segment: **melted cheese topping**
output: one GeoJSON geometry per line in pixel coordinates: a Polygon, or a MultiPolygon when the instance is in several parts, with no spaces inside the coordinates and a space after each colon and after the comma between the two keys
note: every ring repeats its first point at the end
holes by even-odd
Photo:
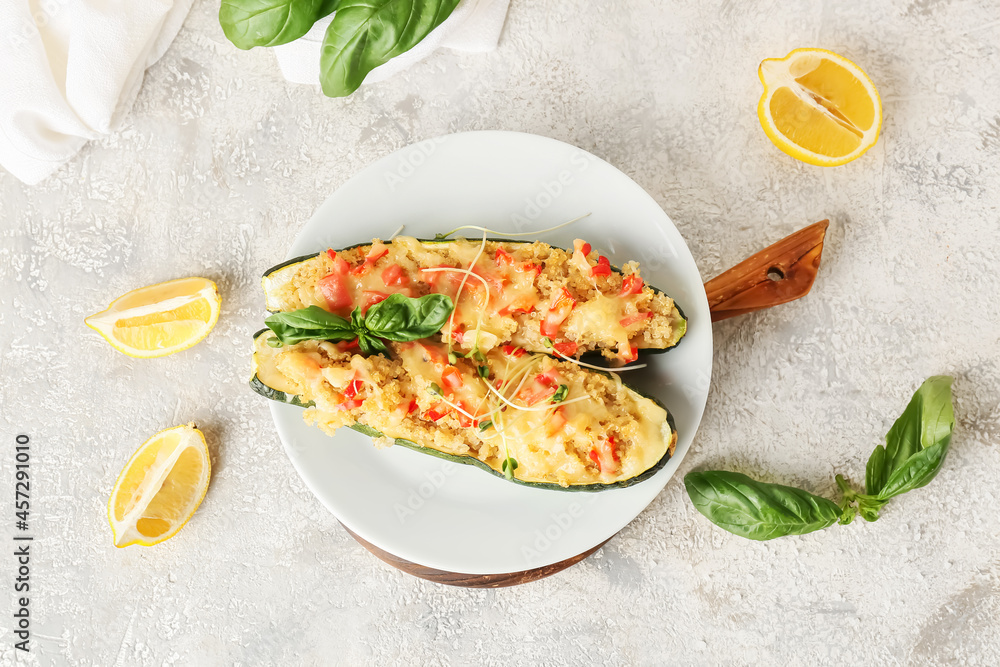
{"type": "Polygon", "coordinates": [[[547,351],[546,339],[561,345],[560,350],[568,357],[599,349],[607,358],[620,362],[634,358],[634,348],[662,348],[674,345],[684,332],[684,320],[670,298],[643,285],[637,264],[629,263],[621,273],[608,270],[606,261],[579,240],[574,253],[543,244],[465,240],[430,242],[399,236],[386,245],[379,241],[336,253],[330,251],[271,273],[263,281],[270,310],[290,310],[316,305],[346,317],[357,307],[363,311],[394,292],[413,297],[436,292],[452,297],[456,305],[454,316],[441,335],[460,351],[488,350],[509,342],[537,352],[547,351]]]}
{"type": "Polygon", "coordinates": [[[519,480],[573,485],[617,482],[635,477],[654,466],[672,450],[677,438],[668,423],[664,408],[624,386],[617,377],[586,371],[573,364],[511,348],[487,353],[486,364],[463,358],[450,365],[446,345],[425,340],[414,343],[390,343],[393,359],[352,355],[337,344],[310,341],[277,349],[262,345],[266,335],[258,336],[256,362],[260,381],[285,391],[294,388],[303,401],[314,400],[316,407],[305,415],[328,432],[360,422],[392,438],[404,438],[449,454],[475,457],[499,472],[508,455],[519,463],[514,474],[519,480]]]}

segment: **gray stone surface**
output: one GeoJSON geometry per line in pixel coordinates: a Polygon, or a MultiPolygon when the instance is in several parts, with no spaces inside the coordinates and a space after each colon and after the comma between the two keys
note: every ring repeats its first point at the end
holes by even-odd
{"type": "MultiPolygon", "coordinates": [[[[117,134],[91,145],[53,178],[32,189],[0,173],[0,420],[8,453],[16,431],[30,433],[34,448],[33,653],[14,657],[10,616],[0,623],[1,663],[85,665],[558,664],[1000,665],[1000,572],[997,473],[1000,468],[1000,232],[1000,10],[993,0],[841,2],[513,1],[499,50],[486,56],[440,52],[403,75],[339,101],[282,81],[269,52],[239,52],[223,39],[213,2],[198,2],[173,47],[150,71],[132,114],[117,134]],[[833,495],[836,471],[859,480],[867,456],[926,375],[953,373],[958,425],[951,455],[935,483],[892,504],[881,520],[768,543],[748,543],[716,529],[693,510],[676,478],[640,517],[590,560],[549,579],[505,591],[458,591],[403,576],[361,550],[303,486],[280,448],[265,403],[247,391],[247,340],[261,320],[260,270],[282,258],[295,233],[324,198],[364,165],[406,144],[455,130],[508,129],[539,133],[579,145],[618,166],[652,194],[684,233],[706,279],[803,224],[828,216],[832,223],[820,281],[806,301],[716,325],[716,371],[705,420],[680,473],[702,466],[728,467],[833,495]],[[812,44],[837,50],[865,67],[880,89],[886,111],[881,141],[868,155],[847,167],[825,170],[794,162],[771,146],[755,118],[758,61],[812,44]],[[190,420],[204,427],[212,450],[215,478],[201,510],[177,538],[153,549],[113,549],[104,507],[116,475],[133,448],[159,429],[190,420]],[[140,285],[193,273],[217,279],[224,297],[222,318],[207,342],[171,358],[139,362],[117,354],[81,322],[115,296],[140,285]]],[[[12,497],[9,453],[3,455],[2,497],[12,497]]],[[[0,570],[10,586],[12,558],[0,570]]]]}

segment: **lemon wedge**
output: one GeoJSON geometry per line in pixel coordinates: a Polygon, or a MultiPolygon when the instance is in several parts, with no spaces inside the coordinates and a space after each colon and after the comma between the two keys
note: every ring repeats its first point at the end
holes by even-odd
{"type": "Polygon", "coordinates": [[[210,476],[210,459],[204,436],[192,423],[161,431],[145,442],[131,457],[118,477],[109,501],[108,514],[114,537],[115,546],[119,548],[135,544],[151,547],[172,537],[186,524],[202,501],[208,488],[210,476]]]}
{"type": "Polygon", "coordinates": [[[765,133],[778,148],[789,155],[810,164],[821,166],[838,166],[854,160],[871,148],[877,142],[882,121],[882,110],[879,94],[868,75],[851,61],[833,52],[824,49],[809,48],[792,50],[785,58],[766,59],[760,63],[758,74],[765,89],[758,104],[758,116],[765,133]]]}
{"type": "Polygon", "coordinates": [[[132,357],[143,358],[163,357],[188,348],[205,338],[214,326],[219,316],[221,300],[216,284],[206,278],[193,277],[169,281],[131,291],[113,301],[106,310],[86,318],[85,323],[100,334],[117,350],[132,357]]]}

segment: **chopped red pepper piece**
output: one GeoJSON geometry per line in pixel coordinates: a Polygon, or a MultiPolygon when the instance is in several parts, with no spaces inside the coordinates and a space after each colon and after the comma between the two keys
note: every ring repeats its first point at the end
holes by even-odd
{"type": "Polygon", "coordinates": [[[642,292],[644,283],[640,277],[634,274],[624,277],[622,289],[619,296],[623,296],[639,294],[642,292]]]}
{"type": "Polygon", "coordinates": [[[411,400],[408,406],[406,414],[408,415],[414,413],[418,408],[418,403],[416,399],[411,399],[411,400]]]}
{"type": "Polygon", "coordinates": [[[609,435],[607,439],[600,440],[597,444],[597,448],[591,450],[590,458],[597,463],[601,472],[615,473],[620,469],[620,459],[615,449],[617,442],[614,436],[609,435]]]}
{"type": "Polygon", "coordinates": [[[635,346],[630,346],[630,357],[620,357],[620,360],[626,363],[635,362],[638,358],[638,348],[635,346]]]}
{"type": "Polygon", "coordinates": [[[647,312],[645,313],[638,313],[634,315],[628,316],[620,320],[620,325],[626,328],[633,325],[653,317],[653,312],[647,312]]]}
{"type": "Polygon", "coordinates": [[[534,300],[533,296],[526,295],[522,295],[514,298],[512,302],[502,308],[498,312],[499,315],[504,316],[520,313],[530,313],[534,311],[534,300]]]}
{"type": "Polygon", "coordinates": [[[451,410],[450,406],[440,401],[434,404],[424,413],[424,417],[433,421],[437,421],[450,412],[451,410]]]}
{"type": "MultiPolygon", "coordinates": [[[[479,424],[480,420],[476,418],[472,418],[460,411],[456,411],[456,415],[460,425],[462,428],[477,427],[479,424]]],[[[460,407],[466,412],[470,414],[475,414],[465,401],[459,403],[460,407]]]]}
{"type": "Polygon", "coordinates": [[[558,332],[559,328],[568,316],[577,303],[565,288],[562,288],[554,294],[548,310],[541,324],[540,329],[542,335],[550,338],[554,338],[558,332]]]}
{"type": "Polygon", "coordinates": [[[620,458],[616,450],[617,444],[617,440],[613,435],[609,435],[607,441],[607,445],[611,455],[613,459],[616,463],[620,463],[620,458]]]}
{"type": "Polygon", "coordinates": [[[599,256],[597,265],[593,266],[591,269],[592,276],[609,276],[612,272],[609,260],[604,256],[599,256]]]}
{"type": "Polygon", "coordinates": [[[578,350],[578,343],[571,341],[563,341],[561,342],[554,343],[553,348],[558,354],[569,357],[575,356],[578,350]]]}
{"type": "Polygon", "coordinates": [[[319,288],[330,310],[338,310],[349,308],[353,303],[352,297],[342,274],[333,272],[318,281],[319,288]]]}
{"type": "Polygon", "coordinates": [[[519,357],[523,356],[525,353],[524,349],[510,344],[506,344],[501,347],[502,352],[510,356],[519,357]]]}
{"type": "Polygon", "coordinates": [[[538,277],[542,270],[542,266],[540,265],[529,262],[526,262],[521,265],[522,270],[526,273],[534,272],[536,275],[532,277],[532,281],[533,279],[538,277]]]}
{"type": "Polygon", "coordinates": [[[355,398],[364,385],[363,381],[355,375],[355,378],[351,381],[343,392],[343,396],[347,399],[351,399],[355,398]]]}
{"type": "Polygon", "coordinates": [[[389,294],[384,292],[371,290],[365,290],[362,294],[362,300],[360,306],[362,313],[366,313],[370,307],[384,300],[390,296],[389,294]]]}
{"type": "Polygon", "coordinates": [[[364,261],[361,265],[352,269],[352,274],[356,276],[362,275],[372,268],[375,263],[381,258],[388,254],[389,250],[384,244],[373,244],[364,261]]]}
{"type": "Polygon", "coordinates": [[[574,247],[575,251],[581,252],[585,259],[588,254],[589,255],[592,250],[591,244],[585,242],[577,238],[574,242],[574,247]]]}
{"type": "Polygon", "coordinates": [[[342,341],[335,344],[338,349],[345,352],[359,348],[359,343],[357,338],[350,341],[342,341]]]}
{"type": "Polygon", "coordinates": [[[410,283],[410,279],[404,272],[403,268],[398,264],[392,264],[384,270],[381,275],[382,280],[386,286],[396,286],[401,287],[406,286],[410,283]]]}
{"type": "Polygon", "coordinates": [[[518,396],[527,406],[532,406],[553,395],[557,390],[557,386],[548,386],[538,383],[534,383],[531,388],[525,387],[519,392],[518,396]]]}
{"type": "Polygon", "coordinates": [[[512,256],[502,247],[498,247],[495,254],[495,261],[498,266],[509,267],[513,265],[514,261],[512,256]]]}
{"type": "MultiPolygon", "coordinates": [[[[428,271],[424,269],[420,269],[418,273],[418,279],[422,282],[429,284],[435,290],[441,291],[442,287],[439,283],[442,279],[447,280],[453,288],[457,288],[463,277],[462,273],[455,271],[428,271]]],[[[427,267],[437,269],[455,269],[456,267],[442,264],[435,267],[427,267]]]]}
{"type": "Polygon", "coordinates": [[[546,386],[558,386],[560,378],[557,369],[553,368],[537,375],[535,380],[546,386]]]}
{"type": "Polygon", "coordinates": [[[445,367],[442,373],[442,382],[443,386],[452,389],[456,389],[462,387],[464,383],[461,373],[456,367],[450,365],[445,367]]]}
{"type": "Polygon", "coordinates": [[[349,271],[350,267],[347,261],[337,255],[335,251],[331,249],[328,249],[327,253],[333,264],[331,273],[342,275],[346,275],[349,271]]]}

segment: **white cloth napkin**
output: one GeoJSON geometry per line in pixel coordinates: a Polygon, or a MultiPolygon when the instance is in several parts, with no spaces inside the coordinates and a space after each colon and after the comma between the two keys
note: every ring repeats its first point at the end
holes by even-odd
{"type": "MultiPolygon", "coordinates": [[[[416,46],[372,71],[365,79],[365,83],[381,81],[413,65],[440,47],[473,52],[491,51],[496,48],[508,9],[510,0],[462,0],[449,17],[416,46]]],[[[320,52],[326,30],[333,18],[332,15],[316,23],[305,36],[288,44],[274,47],[280,70],[287,80],[295,83],[318,84],[320,79],[320,52]]]]}
{"type": "Polygon", "coordinates": [[[0,0],[0,119],[0,165],[29,185],[41,181],[74,155],[88,141],[114,131],[135,100],[146,69],[160,58],[179,30],[194,0],[0,0]]]}

